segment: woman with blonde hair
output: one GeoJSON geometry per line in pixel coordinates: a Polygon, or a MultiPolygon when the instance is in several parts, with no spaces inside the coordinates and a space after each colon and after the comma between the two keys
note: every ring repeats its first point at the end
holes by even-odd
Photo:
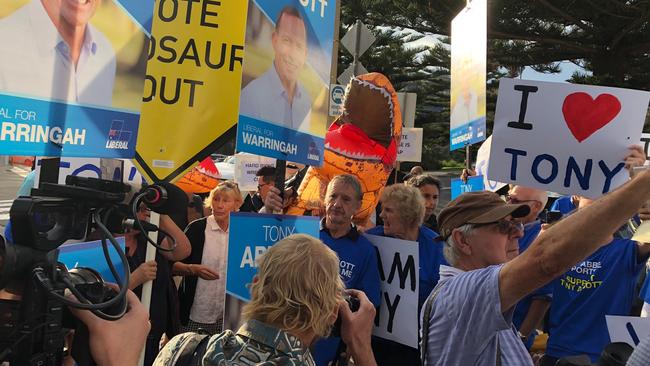
{"type": "Polygon", "coordinates": [[[210,334],[220,333],[222,329],[225,295],[225,287],[230,213],[238,211],[243,201],[241,193],[236,183],[229,181],[224,181],[211,191],[204,205],[213,209],[210,216],[193,221],[186,227],[185,233],[191,243],[192,249],[191,255],[182,261],[174,264],[174,274],[185,276],[179,289],[180,319],[183,331],[197,331],[199,328],[210,334]]]}
{"type": "MultiPolygon", "coordinates": [[[[435,240],[438,234],[430,229],[423,225],[425,213],[425,202],[419,189],[414,187],[401,184],[396,184],[384,188],[380,201],[382,206],[380,216],[384,224],[371,229],[366,232],[368,234],[391,237],[418,243],[419,255],[419,285],[418,308],[412,310],[418,313],[422,305],[439,280],[439,270],[440,264],[446,264],[443,254],[443,244],[435,240]]],[[[394,342],[381,339],[373,340],[373,349],[380,365],[412,364],[419,365],[419,353],[417,349],[404,346],[394,342]]]]}

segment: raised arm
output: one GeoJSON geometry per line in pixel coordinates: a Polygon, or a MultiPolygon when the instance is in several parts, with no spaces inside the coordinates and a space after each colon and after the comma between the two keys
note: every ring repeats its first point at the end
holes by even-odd
{"type": "Polygon", "coordinates": [[[608,242],[613,232],[634,215],[650,196],[650,171],[644,171],[631,181],[577,212],[567,217],[543,232],[524,253],[504,265],[500,272],[499,285],[502,311],[505,311],[513,306],[523,297],[557,277],[608,242]]]}
{"type": "MultiPolygon", "coordinates": [[[[160,251],[161,254],[171,261],[179,261],[189,256],[191,252],[191,246],[187,237],[183,232],[173,221],[173,220],[166,215],[160,215],[160,228],[169,234],[176,242],[176,246],[174,250],[170,252],[168,251],[160,251]]],[[[162,243],[161,247],[170,247],[170,242],[169,238],[165,238],[162,243]]]]}

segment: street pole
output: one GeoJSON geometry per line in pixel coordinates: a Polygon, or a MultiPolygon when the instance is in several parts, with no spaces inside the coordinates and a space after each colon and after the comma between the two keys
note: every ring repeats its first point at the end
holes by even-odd
{"type": "Polygon", "coordinates": [[[360,47],[361,29],[362,23],[360,20],[356,20],[355,34],[355,38],[356,40],[353,55],[353,73],[356,77],[359,73],[358,67],[359,63],[359,51],[360,47]]]}

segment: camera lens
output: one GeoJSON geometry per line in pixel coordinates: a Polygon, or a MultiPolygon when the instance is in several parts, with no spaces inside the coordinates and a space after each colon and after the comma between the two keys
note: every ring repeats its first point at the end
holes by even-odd
{"type": "Polygon", "coordinates": [[[91,268],[85,267],[77,267],[72,269],[68,272],[72,280],[75,285],[86,285],[103,284],[104,282],[101,276],[98,272],[91,268]]]}

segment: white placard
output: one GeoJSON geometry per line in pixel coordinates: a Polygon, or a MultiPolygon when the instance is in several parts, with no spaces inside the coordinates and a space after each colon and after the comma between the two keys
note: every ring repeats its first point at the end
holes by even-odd
{"type": "MultiPolygon", "coordinates": [[[[82,177],[101,178],[100,158],[79,158],[61,157],[60,162],[58,184],[65,184],[65,180],[68,175],[78,176],[82,177]]],[[[122,182],[133,186],[137,191],[145,182],[144,178],[138,171],[134,164],[128,159],[116,159],[124,162],[124,171],[122,177],[122,182]]],[[[37,186],[40,179],[41,161],[43,157],[37,157],[36,164],[35,186],[37,186]]],[[[112,178],[116,174],[120,173],[114,170],[112,178]]]]}
{"type": "Polygon", "coordinates": [[[235,158],[235,174],[234,181],[238,184],[241,191],[256,191],[257,189],[258,183],[256,175],[257,171],[264,166],[275,166],[275,159],[267,157],[250,154],[238,153],[235,158]]]}
{"type": "Polygon", "coordinates": [[[330,84],[329,105],[329,116],[337,117],[341,115],[343,111],[343,104],[345,92],[345,85],[337,84],[330,84]]]}
{"type": "Polygon", "coordinates": [[[492,192],[496,192],[507,184],[487,179],[487,173],[489,165],[489,160],[491,145],[492,137],[490,136],[484,141],[478,151],[477,156],[475,168],[477,175],[483,176],[484,189],[492,192]]]}
{"type": "Polygon", "coordinates": [[[381,265],[379,269],[381,282],[381,303],[373,332],[375,336],[394,341],[414,348],[418,348],[418,335],[416,331],[418,327],[419,264],[419,246],[417,242],[403,240],[387,237],[363,234],[376,246],[381,265]]]}
{"type": "Polygon", "coordinates": [[[595,198],[618,187],[630,178],[624,167],[623,159],[629,151],[628,147],[639,142],[650,98],[650,92],[615,88],[509,79],[501,79],[495,117],[493,138],[488,175],[490,179],[507,183],[514,183],[564,194],[575,194],[595,198]]]}
{"type": "Polygon", "coordinates": [[[404,127],[402,130],[402,137],[401,139],[397,157],[397,161],[420,162],[422,156],[423,128],[408,128],[404,127]]]}
{"type": "Polygon", "coordinates": [[[626,316],[618,316],[606,315],[606,322],[611,342],[624,342],[634,347],[638,346],[639,341],[650,336],[650,318],[646,318],[626,316]]]}

